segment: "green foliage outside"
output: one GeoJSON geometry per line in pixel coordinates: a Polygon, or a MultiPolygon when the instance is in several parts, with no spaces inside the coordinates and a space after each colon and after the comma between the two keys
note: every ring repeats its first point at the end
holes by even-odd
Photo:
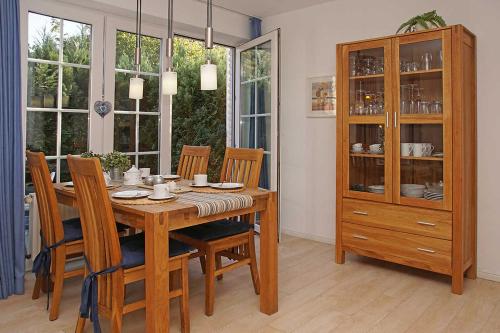
{"type": "Polygon", "coordinates": [[[216,46],[210,52],[211,62],[217,65],[218,90],[214,91],[200,91],[200,66],[205,63],[207,53],[202,42],[177,36],[174,40],[174,55],[173,64],[178,76],[178,93],[173,98],[172,129],[172,171],[176,170],[183,145],[207,145],[212,147],[208,171],[209,181],[215,181],[219,179],[226,146],[226,68],[229,52],[228,47],[216,46]]]}

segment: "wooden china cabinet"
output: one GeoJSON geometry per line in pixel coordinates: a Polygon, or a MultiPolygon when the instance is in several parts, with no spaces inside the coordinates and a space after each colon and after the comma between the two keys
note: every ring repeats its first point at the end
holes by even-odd
{"type": "Polygon", "coordinates": [[[475,36],[460,24],[444,28],[337,45],[337,148],[336,263],[344,263],[346,251],[452,276],[452,292],[462,294],[464,276],[476,278],[476,47],[475,36]]]}

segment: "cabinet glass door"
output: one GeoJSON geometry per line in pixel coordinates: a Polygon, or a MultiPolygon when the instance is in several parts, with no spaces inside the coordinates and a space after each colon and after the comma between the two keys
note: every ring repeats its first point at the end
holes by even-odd
{"type": "Polygon", "coordinates": [[[343,73],[347,73],[342,80],[342,115],[344,119],[343,137],[343,163],[346,171],[343,182],[345,196],[369,200],[390,202],[392,198],[391,164],[392,152],[392,132],[390,126],[391,91],[390,86],[390,56],[391,44],[389,40],[353,44],[343,47],[343,73]]]}
{"type": "Polygon", "coordinates": [[[408,205],[442,209],[451,209],[451,96],[449,87],[451,64],[450,59],[451,45],[449,31],[437,31],[426,34],[413,35],[397,38],[395,42],[395,61],[393,65],[396,75],[394,91],[396,95],[394,118],[395,137],[394,168],[395,180],[393,189],[395,202],[408,205]]]}

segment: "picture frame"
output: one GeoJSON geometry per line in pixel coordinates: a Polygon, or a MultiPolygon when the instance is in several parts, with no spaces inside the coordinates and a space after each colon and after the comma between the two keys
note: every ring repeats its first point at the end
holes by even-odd
{"type": "Polygon", "coordinates": [[[336,79],[334,75],[329,75],[325,76],[311,77],[307,80],[308,97],[306,102],[308,103],[306,117],[312,118],[329,117],[336,117],[336,79]]]}

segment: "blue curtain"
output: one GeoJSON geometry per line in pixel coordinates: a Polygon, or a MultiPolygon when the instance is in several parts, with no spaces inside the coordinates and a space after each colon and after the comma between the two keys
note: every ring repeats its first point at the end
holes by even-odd
{"type": "Polygon", "coordinates": [[[251,17],[250,19],[251,35],[251,39],[253,39],[261,36],[262,32],[261,33],[262,20],[258,18],[254,17],[251,17]]]}
{"type": "Polygon", "coordinates": [[[21,100],[21,88],[19,30],[19,0],[0,0],[0,299],[5,298],[13,293],[20,294],[24,292],[24,227],[23,222],[24,206],[23,199],[24,195],[23,184],[23,162],[21,100]]]}

